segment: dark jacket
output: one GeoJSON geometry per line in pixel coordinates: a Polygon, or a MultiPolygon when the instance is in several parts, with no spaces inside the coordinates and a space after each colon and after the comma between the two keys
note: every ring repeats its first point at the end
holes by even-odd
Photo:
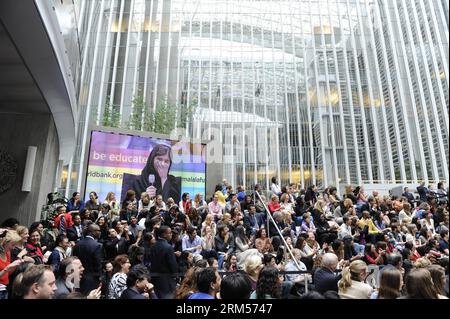
{"type": "Polygon", "coordinates": [[[109,260],[113,260],[116,256],[122,254],[126,254],[128,250],[128,246],[129,246],[126,240],[122,236],[119,240],[116,236],[115,238],[109,238],[104,242],[103,246],[104,248],[105,258],[109,260]]]}
{"type": "Polygon", "coordinates": [[[140,293],[135,289],[133,288],[127,288],[126,290],[122,292],[120,299],[147,299],[140,293]]]}
{"type": "Polygon", "coordinates": [[[252,216],[248,213],[247,212],[244,216],[243,220],[246,231],[247,236],[250,236],[250,234],[253,228],[257,227],[258,229],[262,222],[260,216],[261,215],[254,214],[256,215],[252,216]]]}
{"type": "Polygon", "coordinates": [[[154,245],[150,249],[150,266],[152,274],[161,274],[164,276],[158,276],[152,275],[152,281],[154,285],[156,295],[159,297],[166,294],[174,292],[176,287],[176,281],[174,277],[170,276],[170,274],[174,274],[177,272],[178,268],[173,248],[165,239],[158,239],[154,245]]]}
{"type": "Polygon", "coordinates": [[[317,269],[314,274],[313,279],[315,290],[322,294],[326,292],[327,291],[334,291],[338,292],[338,281],[341,279],[341,275],[336,276],[331,270],[322,267],[317,269]]]}
{"type": "Polygon", "coordinates": [[[76,230],[75,226],[75,225],[66,230],[67,236],[70,242],[71,241],[76,242],[82,238],[78,236],[77,228],[76,230]]]}
{"type": "Polygon", "coordinates": [[[79,258],[84,268],[83,276],[80,282],[80,289],[82,293],[87,294],[92,290],[98,288],[102,271],[103,246],[91,237],[85,237],[78,242],[75,246],[73,250],[73,255],[79,258]]]}
{"type": "Polygon", "coordinates": [[[223,238],[218,234],[215,237],[215,248],[217,252],[221,252],[229,254],[235,251],[235,242],[233,234],[230,231],[229,234],[228,242],[225,242],[223,238]]]}

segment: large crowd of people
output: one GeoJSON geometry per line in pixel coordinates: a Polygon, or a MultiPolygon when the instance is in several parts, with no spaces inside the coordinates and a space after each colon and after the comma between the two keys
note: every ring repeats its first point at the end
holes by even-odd
{"type": "Polygon", "coordinates": [[[161,195],[152,197],[147,193],[137,194],[130,189],[120,204],[110,192],[102,202],[94,191],[89,194],[90,199],[84,202],[76,192],[66,206],[59,206],[54,220],[37,221],[28,226],[13,218],[4,219],[0,227],[0,299],[282,299],[389,299],[404,298],[445,299],[448,295],[449,214],[447,191],[442,182],[435,190],[420,183],[416,194],[406,187],[402,196],[381,196],[378,192],[366,193],[363,187],[347,186],[341,197],[334,186],[320,191],[313,185],[304,190],[295,184],[281,186],[274,177],[270,190],[263,191],[260,184],[248,191],[241,184],[236,190],[225,180],[217,186],[214,195],[207,201],[199,194],[182,194],[179,204],[169,197],[165,203],[161,195]]]}

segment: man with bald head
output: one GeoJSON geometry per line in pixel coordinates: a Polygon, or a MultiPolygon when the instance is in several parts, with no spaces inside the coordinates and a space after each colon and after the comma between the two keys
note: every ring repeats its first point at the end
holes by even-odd
{"type": "Polygon", "coordinates": [[[79,258],[84,268],[83,276],[80,282],[80,291],[86,295],[91,291],[99,287],[102,270],[103,248],[102,244],[96,241],[100,237],[101,231],[99,226],[92,223],[87,228],[85,237],[79,241],[78,241],[73,250],[73,255],[79,258]]]}
{"type": "Polygon", "coordinates": [[[313,279],[315,290],[322,294],[328,291],[334,291],[338,292],[338,282],[341,278],[341,275],[336,276],[335,271],[337,268],[339,262],[338,258],[335,254],[331,253],[327,253],[323,255],[322,260],[321,267],[316,270],[314,274],[313,279]]]}

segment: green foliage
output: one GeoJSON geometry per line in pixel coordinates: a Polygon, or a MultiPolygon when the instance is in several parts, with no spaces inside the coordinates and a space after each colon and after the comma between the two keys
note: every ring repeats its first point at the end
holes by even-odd
{"type": "Polygon", "coordinates": [[[102,121],[102,125],[108,127],[119,127],[120,123],[120,112],[119,112],[112,106],[111,105],[110,101],[110,97],[108,96],[105,103],[104,111],[102,121]]]}
{"type": "MultiPolygon", "coordinates": [[[[178,111],[178,123],[177,120],[177,105],[167,102],[166,98],[161,99],[156,105],[154,109],[146,103],[142,94],[138,94],[133,99],[132,103],[133,105],[132,112],[123,127],[132,130],[137,130],[162,134],[169,134],[175,127],[176,121],[179,127],[186,128],[187,124],[192,121],[192,115],[194,115],[196,103],[189,105],[186,107],[182,106],[178,111]]],[[[102,122],[102,125],[108,127],[120,127],[120,113],[110,104],[110,97],[107,97],[105,104],[102,122]]]]}
{"type": "Polygon", "coordinates": [[[41,220],[44,220],[53,221],[57,214],[56,209],[59,206],[66,206],[67,208],[68,200],[67,198],[66,198],[61,194],[57,192],[53,192],[55,193],[49,193],[47,196],[47,201],[46,205],[43,205],[41,211],[41,220]]]}

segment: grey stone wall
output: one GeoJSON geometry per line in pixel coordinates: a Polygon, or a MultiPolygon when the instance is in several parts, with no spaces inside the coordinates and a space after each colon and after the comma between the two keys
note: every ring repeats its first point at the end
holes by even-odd
{"type": "Polygon", "coordinates": [[[0,149],[5,150],[16,159],[18,166],[16,179],[13,187],[4,193],[0,194],[0,222],[9,217],[16,217],[23,225],[29,225],[34,221],[39,219],[42,205],[45,204],[47,194],[53,191],[56,171],[59,155],[59,145],[57,132],[52,115],[48,114],[24,114],[2,113],[0,109],[0,149]],[[23,192],[21,191],[28,146],[37,146],[37,151],[32,184],[32,188],[30,192],[23,192]]]}

